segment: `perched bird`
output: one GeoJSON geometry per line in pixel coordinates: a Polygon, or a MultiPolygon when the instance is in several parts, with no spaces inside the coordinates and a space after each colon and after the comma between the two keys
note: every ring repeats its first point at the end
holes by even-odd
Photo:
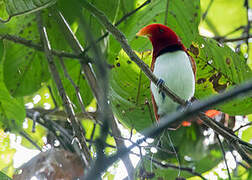
{"type": "MultiPolygon", "coordinates": [[[[173,30],[166,26],[161,24],[151,24],[141,29],[137,34],[139,36],[145,36],[149,38],[152,44],[153,48],[153,54],[152,58],[151,69],[155,76],[160,79],[158,81],[158,86],[151,82],[152,102],[155,115],[157,121],[163,116],[178,109],[180,105],[176,103],[162,92],[160,91],[159,87],[163,82],[168,87],[176,94],[184,100],[188,101],[194,96],[195,88],[196,65],[194,60],[188,53],[186,48],[182,43],[180,39],[173,30]]],[[[187,122],[183,122],[185,126],[187,122]]]]}

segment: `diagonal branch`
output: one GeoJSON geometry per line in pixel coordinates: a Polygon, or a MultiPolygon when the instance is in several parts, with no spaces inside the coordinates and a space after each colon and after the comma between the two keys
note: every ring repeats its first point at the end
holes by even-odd
{"type": "MultiPolygon", "coordinates": [[[[124,50],[131,59],[131,60],[135,62],[151,81],[155,84],[157,84],[158,79],[157,78],[151,71],[147,65],[141,60],[131,48],[127,42],[126,38],[123,33],[118,30],[109,20],[103,12],[99,10],[87,1],[81,1],[82,5],[88,10],[95,16],[97,17],[97,18],[118,41],[121,45],[124,50]]],[[[199,116],[203,121],[206,125],[214,130],[219,134],[226,138],[227,137],[229,141],[233,142],[234,141],[239,141],[241,140],[230,131],[219,123],[216,122],[212,119],[208,117],[202,112],[199,116]]],[[[166,86],[163,83],[160,88],[163,91],[175,102],[176,102],[182,105],[186,105],[186,101],[184,100],[179,97],[166,86]]],[[[240,151],[239,146],[234,146],[239,149],[236,150],[240,151]]],[[[247,156],[243,157],[244,158],[247,156]]]]}
{"type": "MultiPolygon", "coordinates": [[[[69,26],[67,22],[61,13],[53,9],[52,13],[53,13],[56,20],[64,34],[66,39],[71,47],[75,53],[80,54],[83,52],[83,48],[69,26]]],[[[85,60],[83,61],[81,60],[80,62],[82,66],[82,69],[90,86],[100,108],[104,106],[103,105],[99,103],[103,102],[101,95],[102,95],[101,89],[98,86],[98,84],[96,78],[90,65],[86,63],[85,58],[87,57],[84,53],[81,57],[85,60]]],[[[109,118],[112,131],[113,134],[121,138],[121,134],[115,120],[111,109],[110,108],[108,113],[112,116],[109,118]]],[[[134,168],[129,158],[129,156],[126,156],[122,158],[122,160],[125,166],[128,171],[129,177],[134,172],[134,168]]],[[[125,146],[123,141],[115,139],[116,143],[118,149],[124,148],[125,146]]]]}
{"type": "Polygon", "coordinates": [[[44,45],[45,54],[48,61],[49,67],[51,71],[52,75],[58,89],[60,96],[62,99],[64,108],[73,127],[74,134],[77,138],[79,147],[81,154],[79,154],[82,160],[84,161],[85,167],[89,167],[89,164],[91,160],[91,156],[85,140],[84,132],[81,125],[77,119],[76,118],[70,101],[66,93],[61,80],[55,64],[53,58],[53,56],[51,50],[51,46],[49,41],[47,35],[46,27],[43,25],[43,21],[40,12],[37,16],[38,26],[38,30],[40,34],[41,39],[44,45]],[[83,153],[85,154],[83,156],[82,152],[83,153]]]}
{"type": "MultiPolygon", "coordinates": [[[[6,34],[0,34],[0,39],[5,39],[9,41],[23,45],[34,49],[38,51],[44,51],[44,50],[43,46],[40,45],[33,42],[31,41],[33,40],[28,40],[24,38],[14,35],[6,34]]],[[[79,55],[77,55],[65,52],[64,51],[52,50],[52,54],[59,57],[62,57],[75,59],[79,59],[82,57],[79,55]]]]}
{"type": "MultiPolygon", "coordinates": [[[[248,82],[250,83],[245,83],[222,94],[214,96],[213,97],[203,101],[199,102],[199,101],[194,103],[190,108],[188,108],[183,112],[175,112],[167,115],[161,118],[159,125],[160,126],[152,125],[151,127],[147,128],[143,131],[140,133],[145,136],[144,137],[138,140],[138,141],[127,148],[121,149],[115,154],[105,158],[100,168],[97,173],[100,173],[104,171],[109,167],[121,157],[122,157],[129,153],[133,148],[142,143],[149,137],[154,137],[161,133],[171,125],[172,123],[186,119],[196,114],[201,111],[218,104],[236,97],[240,95],[244,95],[252,92],[252,81],[248,82]]],[[[252,160],[247,154],[247,159],[243,159],[250,164],[252,164],[252,160]]],[[[91,177],[89,176],[85,179],[96,179],[97,177],[98,176],[91,177]]],[[[236,150],[235,145],[233,145],[233,146],[236,150]]],[[[84,177],[80,179],[84,180],[84,177]]]]}
{"type": "Polygon", "coordinates": [[[231,180],[231,178],[230,171],[228,166],[227,161],[225,154],[225,151],[222,143],[218,134],[216,134],[217,139],[221,149],[223,155],[223,159],[225,163],[228,174],[229,180],[231,180]]]}

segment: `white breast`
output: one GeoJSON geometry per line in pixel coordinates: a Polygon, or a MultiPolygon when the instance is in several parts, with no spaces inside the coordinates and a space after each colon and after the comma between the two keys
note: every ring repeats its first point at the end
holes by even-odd
{"type": "MultiPolygon", "coordinates": [[[[180,97],[188,101],[194,95],[195,87],[195,80],[194,75],[190,61],[188,55],[183,51],[176,51],[174,52],[168,52],[159,56],[156,60],[153,73],[158,77],[156,78],[161,78],[170,89],[180,97]]],[[[151,83],[151,89],[158,108],[158,113],[160,116],[177,110],[179,104],[176,103],[168,97],[166,96],[164,99],[155,84],[151,83]]]]}

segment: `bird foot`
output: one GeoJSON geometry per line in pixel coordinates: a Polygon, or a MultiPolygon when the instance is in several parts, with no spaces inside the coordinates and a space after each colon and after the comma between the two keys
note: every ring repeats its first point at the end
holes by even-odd
{"type": "Polygon", "coordinates": [[[157,82],[157,86],[159,89],[164,82],[164,79],[163,81],[160,77],[160,80],[159,78],[157,82]]]}
{"type": "Polygon", "coordinates": [[[187,100],[185,104],[186,105],[182,105],[178,106],[177,111],[183,112],[187,109],[192,106],[193,103],[189,100],[190,101],[187,100]]]}
{"type": "Polygon", "coordinates": [[[159,91],[157,92],[161,93],[162,99],[164,102],[165,98],[165,94],[160,88],[161,86],[164,82],[165,81],[160,78],[157,82],[157,86],[159,89],[159,91]]]}

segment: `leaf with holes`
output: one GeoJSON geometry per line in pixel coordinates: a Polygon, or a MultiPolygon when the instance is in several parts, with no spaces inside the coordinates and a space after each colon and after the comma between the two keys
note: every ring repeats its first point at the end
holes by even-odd
{"type": "MultiPolygon", "coordinates": [[[[154,120],[151,101],[150,96],[150,82],[148,79],[135,63],[133,63],[125,53],[121,51],[115,61],[114,66],[111,70],[111,80],[110,84],[111,86],[110,100],[112,103],[113,112],[114,112],[118,119],[130,127],[136,128],[138,130],[142,129],[149,126],[154,120]]],[[[138,55],[148,64],[149,64],[151,60],[151,52],[146,52],[138,55]]]]}
{"type": "MultiPolygon", "coordinates": [[[[198,43],[195,45],[198,49],[199,53],[195,58],[197,66],[197,79],[196,92],[195,96],[198,98],[205,98],[213,94],[221,93],[231,88],[232,87],[242,83],[247,80],[252,78],[252,72],[246,63],[245,59],[241,56],[234,52],[227,46],[219,43],[212,39],[206,39],[200,37],[194,42],[198,43]]],[[[244,115],[252,113],[252,100],[251,96],[246,98],[241,98],[222,105],[218,105],[218,109],[231,115],[244,115]]]]}

